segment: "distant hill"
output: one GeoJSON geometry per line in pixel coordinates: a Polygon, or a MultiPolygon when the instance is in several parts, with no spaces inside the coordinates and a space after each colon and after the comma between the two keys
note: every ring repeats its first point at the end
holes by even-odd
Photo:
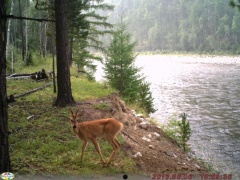
{"type": "Polygon", "coordinates": [[[114,11],[110,15],[111,22],[117,22],[120,14],[124,14],[124,20],[128,25],[129,30],[133,37],[138,43],[137,50],[142,51],[147,51],[149,50],[154,51],[158,50],[161,52],[183,51],[184,52],[205,52],[209,53],[220,52],[227,52],[240,54],[240,13],[238,9],[234,9],[228,5],[230,0],[106,0],[106,2],[113,4],[116,6],[114,11]]]}

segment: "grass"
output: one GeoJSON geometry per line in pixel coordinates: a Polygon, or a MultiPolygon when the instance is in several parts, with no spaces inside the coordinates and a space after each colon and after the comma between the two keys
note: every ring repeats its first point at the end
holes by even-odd
{"type": "MultiPolygon", "coordinates": [[[[53,87],[49,86],[43,90],[34,93],[25,97],[18,98],[16,102],[9,104],[8,112],[9,130],[12,132],[9,138],[10,150],[10,155],[12,167],[12,172],[16,174],[40,175],[44,174],[59,175],[70,175],[93,176],[111,175],[121,173],[136,173],[137,171],[135,163],[128,157],[127,157],[123,151],[119,151],[114,163],[118,166],[112,165],[106,168],[100,164],[100,158],[92,144],[89,144],[84,155],[83,162],[80,162],[81,148],[82,142],[76,137],[72,131],[68,118],[69,107],[64,108],[52,107],[53,99],[57,95],[53,93],[53,87]]],[[[98,98],[106,96],[115,91],[114,90],[93,81],[89,81],[85,78],[71,77],[73,95],[76,101],[98,98]]],[[[14,93],[19,94],[40,86],[48,82],[36,82],[30,79],[23,79],[21,80],[7,80],[7,91],[9,95],[14,93]]],[[[111,155],[112,148],[108,142],[100,139],[99,143],[103,154],[106,160],[111,155]]],[[[119,136],[120,143],[123,144],[124,142],[123,138],[119,136]]],[[[22,67],[21,72],[27,73],[22,67]]],[[[105,108],[105,105],[100,105],[100,108],[105,108]]]]}
{"type": "MultiPolygon", "coordinates": [[[[100,162],[100,158],[92,144],[89,145],[84,156],[83,164],[80,162],[81,146],[82,142],[78,140],[73,133],[68,118],[68,108],[58,108],[52,106],[52,99],[54,96],[50,87],[41,91],[40,91],[21,99],[17,100],[17,102],[10,104],[8,114],[9,112],[9,128],[12,132],[9,138],[11,159],[13,170],[15,173],[40,174],[56,174],[89,175],[93,174],[98,175],[133,172],[135,171],[135,165],[121,150],[115,161],[120,165],[116,166],[111,166],[108,168],[101,168],[100,162]]],[[[112,147],[105,141],[100,141],[100,144],[104,157],[109,157],[112,150],[112,147]]],[[[22,81],[17,81],[19,89],[27,89],[25,84],[31,84],[26,80],[20,80],[22,81]],[[20,87],[21,83],[24,87],[20,87]]],[[[80,99],[84,99],[90,97],[94,98],[93,94],[88,96],[80,95],[80,99]]],[[[7,84],[11,92],[15,91],[10,87],[13,82],[7,84]]],[[[91,89],[97,85],[93,82],[92,86],[88,85],[88,88],[91,89]]],[[[119,139],[122,144],[124,139],[119,139]]],[[[80,79],[79,82],[83,82],[80,79]]]]}

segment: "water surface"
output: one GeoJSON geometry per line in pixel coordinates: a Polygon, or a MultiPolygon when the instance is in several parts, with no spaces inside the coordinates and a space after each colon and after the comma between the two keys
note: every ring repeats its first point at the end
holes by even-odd
{"type": "Polygon", "coordinates": [[[146,76],[148,81],[151,82],[151,88],[153,95],[155,108],[159,109],[152,116],[156,118],[163,123],[167,123],[173,114],[179,114],[185,112],[188,116],[193,133],[189,142],[193,151],[199,159],[201,158],[213,165],[216,169],[222,173],[228,173],[239,174],[240,166],[240,57],[210,57],[188,56],[139,56],[135,65],[143,67],[142,73],[146,76]]]}
{"type": "MultiPolygon", "coordinates": [[[[193,133],[189,142],[192,150],[198,158],[201,158],[214,166],[214,168],[222,173],[238,175],[240,177],[239,170],[240,172],[240,57],[215,57],[185,56],[155,55],[149,56],[146,55],[142,56],[138,56],[135,64],[139,67],[143,67],[142,72],[143,74],[151,84],[151,89],[154,99],[154,105],[157,110],[152,116],[156,118],[162,123],[167,123],[173,114],[180,114],[184,112],[187,114],[187,118],[190,122],[191,128],[193,133]]],[[[102,79],[103,72],[102,65],[98,65],[97,80],[102,79]]]]}

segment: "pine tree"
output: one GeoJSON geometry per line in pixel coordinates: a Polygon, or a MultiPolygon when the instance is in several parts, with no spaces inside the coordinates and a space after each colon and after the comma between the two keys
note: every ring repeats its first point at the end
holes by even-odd
{"type": "Polygon", "coordinates": [[[98,49],[99,50],[103,50],[103,43],[99,39],[99,37],[106,34],[111,33],[112,24],[107,22],[107,16],[101,15],[98,11],[102,10],[103,11],[113,10],[114,6],[107,4],[102,0],[73,0],[68,3],[69,32],[70,38],[69,55],[70,65],[74,61],[78,66],[79,70],[86,71],[85,67],[90,70],[95,71],[96,67],[92,64],[93,60],[102,60],[101,56],[97,56],[90,51],[90,48],[98,49]]]}
{"type": "Polygon", "coordinates": [[[154,112],[151,93],[149,89],[149,84],[144,82],[144,78],[139,74],[140,68],[137,68],[134,64],[136,56],[134,50],[136,43],[131,41],[131,35],[126,32],[126,26],[123,24],[121,24],[119,29],[114,32],[113,37],[106,52],[105,51],[106,59],[104,64],[105,66],[104,70],[105,72],[105,77],[108,81],[111,86],[119,91],[120,96],[122,96],[126,101],[139,103],[146,111],[148,113],[154,112]]]}
{"type": "Polygon", "coordinates": [[[145,109],[145,111],[149,113],[154,112],[156,111],[153,106],[153,99],[152,94],[150,90],[150,84],[148,82],[144,81],[143,80],[140,86],[140,102],[141,102],[140,106],[145,109]]]}

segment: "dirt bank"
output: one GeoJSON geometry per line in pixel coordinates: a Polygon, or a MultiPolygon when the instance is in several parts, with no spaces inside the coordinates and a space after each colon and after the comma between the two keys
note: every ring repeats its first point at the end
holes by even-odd
{"type": "Polygon", "coordinates": [[[90,100],[83,102],[79,102],[78,105],[81,112],[81,121],[91,120],[105,118],[110,117],[114,117],[123,123],[124,127],[122,135],[125,139],[126,143],[122,145],[122,150],[135,161],[138,167],[144,174],[149,175],[154,173],[185,174],[201,174],[209,171],[195,160],[189,157],[184,153],[182,149],[178,147],[174,141],[168,138],[162,130],[154,125],[150,124],[145,118],[140,115],[136,115],[133,111],[129,109],[121,99],[115,94],[108,97],[95,100],[90,100]]]}

